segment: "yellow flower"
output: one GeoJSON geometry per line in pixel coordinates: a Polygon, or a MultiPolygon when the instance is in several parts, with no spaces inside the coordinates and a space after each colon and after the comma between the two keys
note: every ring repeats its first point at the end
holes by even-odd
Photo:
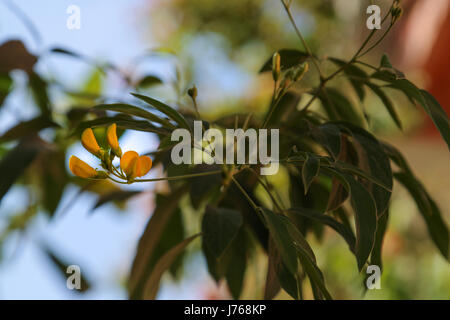
{"type": "Polygon", "coordinates": [[[146,156],[139,156],[137,152],[133,151],[127,151],[122,157],[120,162],[120,166],[127,176],[129,180],[130,179],[143,176],[148,173],[152,166],[152,161],[150,157],[146,156]]]}
{"type": "Polygon", "coordinates": [[[84,130],[81,137],[81,141],[84,148],[94,155],[98,157],[101,157],[101,150],[97,142],[92,129],[90,128],[84,130]]]}
{"type": "Polygon", "coordinates": [[[94,178],[99,177],[99,172],[77,157],[73,155],[72,155],[69,161],[69,167],[72,173],[77,176],[83,178],[94,178]]]}
{"type": "Polygon", "coordinates": [[[108,143],[112,150],[115,155],[120,158],[122,156],[122,152],[120,147],[119,144],[116,131],[116,127],[117,127],[115,123],[112,123],[107,129],[107,139],[108,143]]]}

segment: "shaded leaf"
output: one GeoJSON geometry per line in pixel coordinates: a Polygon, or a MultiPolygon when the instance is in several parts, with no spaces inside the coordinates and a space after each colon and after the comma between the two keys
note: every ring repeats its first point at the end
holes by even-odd
{"type": "Polygon", "coordinates": [[[159,77],[152,75],[147,75],[138,80],[136,84],[135,85],[136,87],[147,88],[155,85],[162,84],[163,82],[159,77]]]}
{"type": "Polygon", "coordinates": [[[189,126],[185,118],[177,111],[171,107],[157,100],[147,96],[141,95],[136,93],[132,93],[132,95],[150,105],[166,115],[180,125],[181,127],[191,131],[189,126]]]}
{"type": "Polygon", "coordinates": [[[348,79],[353,87],[358,96],[361,101],[363,101],[365,97],[364,85],[366,80],[368,76],[366,72],[354,64],[349,64],[345,61],[335,58],[330,58],[328,59],[337,65],[337,66],[341,67],[346,66],[343,72],[347,75],[348,79]]]}
{"type": "Polygon", "coordinates": [[[152,259],[155,249],[160,241],[161,238],[172,215],[177,210],[180,199],[188,189],[184,186],[173,191],[170,195],[166,196],[159,195],[160,199],[157,199],[157,206],[145,228],[144,232],[139,240],[138,246],[129,277],[128,284],[129,297],[132,299],[136,299],[141,298],[143,286],[143,284],[152,270],[152,259]]]}
{"type": "Polygon", "coordinates": [[[426,223],[430,236],[441,253],[448,261],[449,258],[449,243],[450,239],[448,227],[442,217],[439,209],[436,204],[419,181],[409,174],[404,172],[394,173],[395,178],[405,186],[418,206],[420,212],[426,223]]]}
{"type": "Polygon", "coordinates": [[[381,89],[376,85],[373,84],[369,82],[365,83],[380,99],[386,108],[392,118],[396,124],[398,128],[402,130],[402,125],[399,117],[394,107],[392,102],[388,96],[384,93],[382,89],[381,89]]]}
{"type": "Polygon", "coordinates": [[[371,195],[364,186],[350,175],[336,170],[329,170],[328,168],[322,169],[329,172],[340,180],[340,182],[344,184],[351,197],[351,203],[355,213],[356,238],[355,251],[359,270],[362,270],[371,252],[374,245],[376,228],[377,228],[377,212],[375,203],[371,195]]]}
{"type": "Polygon", "coordinates": [[[135,116],[147,119],[153,122],[159,123],[166,128],[172,129],[176,127],[167,120],[161,118],[145,110],[135,106],[127,104],[119,103],[114,104],[104,104],[93,107],[94,110],[107,110],[117,112],[121,112],[126,114],[135,116]]]}
{"type": "MultiPolygon", "coordinates": [[[[309,56],[307,53],[294,49],[282,49],[276,52],[280,53],[281,61],[281,70],[284,70],[293,67],[302,63],[306,61],[309,56]]],[[[273,53],[260,70],[260,73],[272,70],[272,59],[273,53]]]]}
{"type": "Polygon", "coordinates": [[[201,234],[197,234],[186,239],[170,249],[167,253],[162,256],[158,262],[157,262],[144,286],[144,293],[143,298],[152,300],[156,298],[156,295],[158,291],[160,280],[165,271],[170,267],[177,257],[192,241],[201,234]]]}
{"type": "Polygon", "coordinates": [[[291,208],[286,211],[300,215],[304,217],[318,221],[330,227],[342,236],[349,246],[350,250],[354,252],[356,240],[351,229],[344,225],[339,222],[332,217],[314,210],[305,208],[301,208],[295,207],[297,208],[291,208]]]}
{"type": "Polygon", "coordinates": [[[354,145],[358,153],[358,166],[368,173],[372,178],[366,177],[372,181],[377,180],[381,182],[382,188],[379,182],[370,186],[370,190],[376,204],[378,216],[381,216],[387,208],[389,204],[393,182],[392,171],[389,159],[384,150],[380,142],[371,134],[365,130],[356,126],[346,123],[339,123],[340,127],[347,129],[351,134],[354,140],[353,146],[354,145]]]}
{"type": "Polygon", "coordinates": [[[236,235],[243,222],[241,214],[237,211],[224,208],[216,208],[209,206],[206,209],[202,222],[203,241],[211,252],[216,258],[220,257],[236,235]]]}
{"type": "Polygon", "coordinates": [[[23,138],[31,134],[35,134],[41,130],[46,128],[53,127],[59,127],[59,125],[54,122],[46,116],[39,116],[27,121],[21,122],[4,133],[0,138],[0,142],[4,142],[23,138]]]}
{"type": "Polygon", "coordinates": [[[370,264],[379,266],[382,271],[382,254],[383,242],[387,227],[389,216],[389,212],[387,211],[384,215],[378,218],[377,227],[375,238],[375,241],[370,260],[370,264]]]}
{"type": "Polygon", "coordinates": [[[271,211],[266,209],[262,209],[263,214],[268,228],[276,246],[280,254],[282,260],[291,274],[298,276],[298,259],[299,259],[304,270],[311,282],[312,286],[317,287],[326,299],[331,299],[331,296],[325,286],[323,276],[320,270],[316,264],[314,253],[307,242],[298,230],[287,217],[280,214],[276,214],[271,211]]]}
{"type": "Polygon", "coordinates": [[[423,104],[421,101],[421,104],[431,118],[447,144],[450,149],[450,126],[449,119],[444,109],[440,105],[439,103],[431,94],[424,90],[420,90],[423,97],[423,104]]]}
{"type": "Polygon", "coordinates": [[[0,72],[0,109],[3,104],[3,103],[10,92],[13,86],[13,81],[11,77],[7,74],[1,74],[0,72]]]}
{"type": "Polygon", "coordinates": [[[363,127],[363,121],[361,117],[347,98],[347,97],[340,92],[334,88],[323,88],[320,92],[318,96],[330,120],[344,120],[352,123],[359,126],[363,127]]]}
{"type": "Polygon", "coordinates": [[[23,70],[29,74],[33,73],[33,68],[38,59],[35,55],[29,53],[22,42],[23,41],[17,40],[11,40],[6,42],[5,42],[0,45],[0,73],[8,73],[13,70],[18,69],[23,70]]]}
{"type": "Polygon", "coordinates": [[[313,181],[317,176],[319,172],[320,168],[320,161],[317,157],[312,154],[308,154],[305,162],[302,168],[302,179],[305,191],[304,190],[305,194],[307,193],[310,186],[313,181]]]}
{"type": "Polygon", "coordinates": [[[87,128],[100,127],[105,127],[113,123],[116,123],[117,127],[121,129],[127,129],[139,131],[150,132],[165,135],[169,133],[166,129],[152,125],[150,122],[142,120],[135,120],[118,116],[113,117],[103,117],[88,121],[84,121],[78,125],[73,134],[79,135],[83,130],[87,128]]]}
{"type": "Polygon", "coordinates": [[[21,140],[16,147],[11,150],[1,159],[0,164],[1,179],[0,182],[0,202],[9,189],[22,174],[32,162],[38,154],[40,152],[46,148],[46,144],[40,139],[34,136],[30,136],[21,140]]]}
{"type": "MultiPolygon", "coordinates": [[[[66,288],[66,280],[70,275],[70,273],[67,273],[70,263],[68,263],[61,258],[59,256],[55,251],[48,246],[41,244],[41,248],[43,252],[46,256],[57,268],[60,272],[61,276],[64,281],[63,287],[66,288]]],[[[84,272],[80,272],[80,288],[77,292],[83,293],[87,291],[91,288],[90,284],[84,276],[84,272]]],[[[83,271],[84,269],[79,268],[83,271]]]]}
{"type": "Polygon", "coordinates": [[[141,191],[118,190],[114,190],[114,191],[101,195],[98,199],[94,207],[94,209],[96,209],[107,203],[112,202],[118,202],[125,201],[141,193],[141,191]]]}

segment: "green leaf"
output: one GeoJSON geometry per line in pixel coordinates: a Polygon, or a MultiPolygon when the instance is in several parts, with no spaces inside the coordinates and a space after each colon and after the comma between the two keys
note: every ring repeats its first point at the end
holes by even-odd
{"type": "Polygon", "coordinates": [[[9,189],[28,167],[39,153],[46,149],[46,143],[34,135],[23,139],[19,142],[20,143],[0,159],[0,170],[1,174],[0,187],[0,202],[9,189]]]}
{"type": "Polygon", "coordinates": [[[119,115],[114,117],[103,117],[95,119],[96,120],[85,121],[79,124],[73,133],[73,134],[77,135],[81,134],[82,131],[87,128],[100,127],[104,127],[109,125],[116,122],[117,127],[121,129],[127,129],[139,131],[150,132],[165,135],[169,134],[170,132],[163,128],[154,126],[150,122],[142,120],[134,120],[130,118],[126,118],[119,115]]]}
{"type": "Polygon", "coordinates": [[[33,72],[29,74],[28,84],[35,102],[39,108],[42,114],[49,114],[51,109],[51,104],[48,93],[48,86],[47,82],[43,79],[36,73],[33,72]]]}
{"type": "Polygon", "coordinates": [[[380,68],[389,68],[389,69],[393,68],[393,67],[387,55],[385,54],[383,54],[383,55],[380,62],[380,68]]]}
{"type": "Polygon", "coordinates": [[[132,95],[141,100],[152,106],[161,112],[165,114],[170,118],[180,125],[181,127],[191,131],[189,125],[184,117],[177,111],[171,107],[155,99],[142,95],[136,93],[132,93],[132,95]]]}
{"type": "Polygon", "coordinates": [[[3,103],[10,92],[13,86],[13,81],[11,77],[7,74],[1,74],[0,72],[0,109],[3,104],[3,103]]]}
{"type": "Polygon", "coordinates": [[[28,52],[22,41],[18,40],[11,40],[5,42],[0,45],[0,73],[4,73],[6,74],[13,70],[18,69],[23,70],[29,74],[33,72],[34,65],[35,65],[38,59],[36,56],[28,52]]]}
{"type": "Polygon", "coordinates": [[[355,253],[357,260],[359,270],[362,270],[373,248],[375,240],[375,234],[377,226],[377,212],[375,203],[371,195],[364,186],[350,175],[336,170],[332,170],[325,168],[322,170],[329,172],[340,180],[345,186],[351,197],[351,204],[355,212],[356,241],[355,248],[355,253]]]}
{"type": "Polygon", "coordinates": [[[311,209],[295,207],[287,210],[287,212],[293,213],[310,219],[315,220],[328,226],[333,229],[342,236],[349,246],[350,250],[354,253],[356,240],[354,235],[351,229],[336,220],[332,217],[322,213],[316,211],[311,209]]]}
{"type": "MultiPolygon", "coordinates": [[[[277,251],[272,239],[269,239],[268,252],[268,268],[266,278],[264,293],[264,300],[271,300],[277,295],[281,288],[279,280],[278,281],[279,266],[281,262],[280,256],[278,251],[277,251]]],[[[298,299],[297,294],[297,287],[293,290],[294,294],[292,295],[294,299],[298,299]]],[[[293,282],[288,282],[296,284],[295,277],[293,282]]],[[[285,289],[287,292],[289,291],[285,289]]]]}
{"type": "Polygon", "coordinates": [[[308,154],[305,162],[302,168],[302,179],[304,187],[305,193],[306,195],[307,193],[309,188],[314,179],[316,178],[319,173],[320,167],[320,162],[319,158],[318,158],[312,154],[308,154]]]}
{"type": "Polygon", "coordinates": [[[115,104],[104,104],[93,107],[93,110],[106,110],[123,113],[143,118],[160,124],[164,127],[169,129],[173,129],[176,127],[167,120],[161,118],[145,110],[135,106],[127,104],[119,103],[115,104]]]}
{"type": "Polygon", "coordinates": [[[430,116],[440,133],[450,149],[450,126],[449,119],[446,113],[439,103],[431,94],[424,90],[421,90],[418,88],[411,82],[405,79],[400,79],[396,80],[390,80],[390,86],[403,92],[409,99],[418,103],[422,106],[428,115],[430,116]]]}
{"type": "Polygon", "coordinates": [[[347,76],[350,82],[357,94],[360,100],[363,101],[365,97],[364,85],[366,80],[368,76],[366,72],[354,64],[349,64],[345,61],[339,59],[333,58],[328,59],[337,65],[337,66],[341,67],[346,66],[343,71],[347,76]]]}
{"type": "Polygon", "coordinates": [[[170,195],[166,196],[158,195],[156,208],[148,222],[142,235],[139,241],[136,253],[128,280],[128,289],[130,299],[137,299],[141,298],[142,294],[143,285],[148,276],[153,269],[152,259],[156,249],[166,229],[166,227],[172,216],[176,211],[180,200],[187,190],[186,185],[173,191],[170,195]]]}
{"type": "Polygon", "coordinates": [[[447,145],[450,149],[450,130],[449,119],[444,109],[440,105],[439,103],[431,94],[424,90],[421,90],[421,93],[424,99],[424,103],[421,103],[424,108],[428,114],[432,119],[438,130],[439,130],[447,145]]]}
{"type": "Polygon", "coordinates": [[[155,299],[158,291],[160,280],[165,271],[170,268],[172,264],[176,259],[190,243],[200,235],[200,233],[187,238],[175,246],[170,249],[166,254],[164,254],[156,264],[151,273],[145,284],[143,298],[152,300],[155,299]]]}
{"type": "Polygon", "coordinates": [[[59,125],[54,122],[46,116],[39,116],[27,121],[21,122],[3,134],[0,138],[0,143],[14,140],[23,138],[31,134],[35,134],[41,130],[51,127],[59,127],[59,125]]]}
{"type": "Polygon", "coordinates": [[[215,257],[219,258],[230,244],[236,235],[243,222],[240,212],[234,210],[223,208],[216,208],[209,206],[206,209],[202,222],[203,241],[208,248],[215,257]]]}
{"type": "MultiPolygon", "coordinates": [[[[276,52],[280,53],[281,61],[281,70],[285,70],[298,65],[306,61],[309,56],[308,53],[303,52],[295,49],[282,49],[276,52]]],[[[272,59],[273,53],[260,70],[260,73],[272,70],[272,59]]]]}
{"type": "MultiPolygon", "coordinates": [[[[165,227],[165,232],[163,232],[159,241],[157,245],[154,249],[152,256],[148,264],[148,269],[153,269],[156,264],[161,257],[169,250],[184,239],[186,235],[185,234],[183,219],[181,211],[179,207],[171,216],[165,227]]],[[[184,254],[182,252],[175,260],[172,264],[169,271],[173,277],[177,277],[179,275],[178,272],[181,268],[183,264],[183,258],[184,254]]]]}
{"type": "Polygon", "coordinates": [[[229,289],[234,299],[239,299],[243,286],[245,272],[247,265],[247,243],[245,235],[243,228],[241,228],[238,234],[234,239],[231,244],[226,251],[225,254],[227,256],[228,264],[227,270],[225,275],[229,289]]]}
{"type": "Polygon", "coordinates": [[[323,146],[334,159],[337,159],[341,151],[341,133],[339,127],[332,123],[326,123],[316,127],[312,127],[310,133],[317,142],[323,146]]]}
{"type": "Polygon", "coordinates": [[[387,208],[389,204],[393,182],[392,171],[389,159],[380,142],[371,134],[365,130],[356,126],[342,122],[337,124],[342,128],[350,132],[354,140],[353,146],[354,145],[358,153],[358,166],[368,173],[373,178],[368,180],[374,181],[374,177],[381,182],[382,187],[380,187],[380,183],[370,186],[370,190],[377,206],[377,210],[378,216],[381,216],[387,208]]]}
{"type": "Polygon", "coordinates": [[[394,175],[396,179],[404,185],[409,192],[416,203],[422,216],[426,223],[430,236],[441,253],[448,261],[449,258],[449,243],[450,239],[448,227],[443,219],[439,209],[436,204],[419,181],[413,176],[404,172],[399,172],[394,175]]]}
{"type": "Polygon", "coordinates": [[[107,203],[112,202],[120,202],[125,201],[141,193],[141,191],[118,190],[114,190],[114,191],[101,195],[98,199],[94,207],[94,209],[96,209],[107,203]]]}
{"type": "Polygon", "coordinates": [[[365,83],[380,99],[383,103],[387,110],[399,129],[402,130],[402,125],[399,117],[395,109],[391,100],[378,86],[373,84],[369,82],[365,83]]]}
{"type": "Polygon", "coordinates": [[[148,75],[138,80],[135,86],[138,87],[142,88],[146,88],[160,84],[164,83],[163,82],[159,77],[152,75],[148,75]]]}
{"type": "Polygon", "coordinates": [[[298,277],[298,259],[299,259],[304,270],[310,279],[312,285],[318,288],[323,296],[327,299],[331,299],[331,296],[325,286],[323,276],[320,270],[316,264],[315,256],[311,248],[303,236],[291,221],[285,216],[280,214],[276,214],[271,211],[266,209],[261,209],[271,236],[280,254],[282,260],[291,274],[298,277]]]}
{"type": "Polygon", "coordinates": [[[389,212],[388,210],[385,214],[378,218],[376,235],[375,236],[375,243],[372,252],[370,260],[370,264],[379,266],[381,270],[382,268],[382,254],[383,242],[387,227],[389,216],[389,212]]]}
{"type": "MultiPolygon", "coordinates": [[[[201,176],[193,178],[189,180],[190,188],[189,194],[190,196],[192,206],[196,209],[200,207],[203,201],[216,191],[220,191],[221,184],[222,180],[222,176],[220,173],[218,174],[201,176]]],[[[200,164],[195,166],[191,173],[195,174],[204,172],[220,170],[222,165],[216,165],[200,164]]]]}
{"type": "Polygon", "coordinates": [[[330,120],[341,120],[350,122],[354,124],[362,127],[364,125],[361,117],[350,102],[345,95],[344,95],[335,88],[323,88],[319,94],[318,97],[321,101],[324,108],[330,120]]]}
{"type": "MultiPolygon", "coordinates": [[[[70,263],[65,262],[65,260],[59,257],[59,255],[52,249],[49,246],[41,244],[40,246],[42,250],[45,255],[57,268],[61,275],[64,282],[62,287],[66,288],[66,279],[71,274],[67,272],[70,263]]],[[[84,293],[92,287],[84,275],[84,272],[80,272],[80,289],[76,292],[84,293]]],[[[79,268],[83,271],[84,269],[79,268]]]]}

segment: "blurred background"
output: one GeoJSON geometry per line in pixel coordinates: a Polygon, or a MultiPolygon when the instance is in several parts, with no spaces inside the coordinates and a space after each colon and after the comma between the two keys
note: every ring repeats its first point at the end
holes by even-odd
{"type": "MultiPolygon", "coordinates": [[[[243,110],[264,111],[270,99],[272,87],[271,75],[258,75],[259,69],[273,52],[282,48],[302,48],[279,1],[269,0],[118,0],[1,1],[0,8],[0,68],[14,55],[4,47],[8,40],[20,40],[30,54],[38,57],[37,63],[30,63],[33,71],[22,69],[8,72],[13,84],[1,79],[0,136],[18,123],[32,119],[40,113],[40,101],[32,89],[39,81],[30,82],[26,74],[35,74],[49,82],[46,88],[53,112],[72,116],[100,97],[113,101],[130,101],[130,88],[137,87],[146,94],[168,101],[187,102],[185,90],[194,83],[198,87],[200,112],[210,118],[243,110]],[[80,8],[80,29],[68,29],[66,20],[72,15],[66,11],[71,4],[80,8]],[[54,52],[53,48],[65,48],[83,57],[54,52]]],[[[154,206],[153,189],[166,188],[164,184],[148,183],[126,187],[132,191],[142,191],[127,201],[108,203],[95,208],[99,194],[119,188],[111,184],[89,188],[70,176],[67,164],[72,153],[89,163],[96,163],[76,138],[67,140],[52,127],[39,133],[43,140],[56,142],[62,148],[35,159],[23,176],[4,196],[0,203],[0,299],[125,299],[127,295],[125,286],[137,243],[154,206]],[[81,293],[66,289],[66,278],[61,269],[64,264],[77,264],[90,287],[81,293]],[[51,165],[56,158],[66,166],[51,165]]],[[[394,190],[389,228],[384,244],[384,270],[380,289],[364,293],[354,260],[345,243],[333,233],[327,233],[323,243],[311,240],[331,293],[338,299],[450,299],[450,266],[433,246],[415,205],[405,190],[397,184],[394,190]]],[[[450,0],[403,0],[404,16],[379,48],[363,58],[376,66],[383,52],[388,53],[394,66],[404,72],[411,81],[431,92],[450,114],[450,0]]],[[[405,128],[400,132],[375,96],[367,95],[364,107],[371,120],[369,129],[403,151],[411,166],[438,204],[448,224],[450,220],[450,152],[427,116],[400,96],[394,101],[405,128]]],[[[349,60],[368,33],[366,8],[371,3],[379,4],[384,15],[391,1],[329,0],[293,0],[292,11],[295,21],[313,50],[322,59],[327,55],[349,60]]],[[[204,259],[195,245],[185,257],[183,267],[177,278],[165,275],[158,299],[229,299],[230,295],[225,285],[217,285],[208,275],[204,259]]],[[[248,268],[242,298],[262,298],[266,264],[263,256],[254,255],[248,268]]],[[[157,142],[151,134],[129,131],[121,137],[121,148],[145,153],[157,148],[157,142]]],[[[0,158],[15,143],[1,141],[0,158]]],[[[278,298],[288,298],[281,292],[278,298]]],[[[156,170],[154,176],[162,175],[156,170]]]]}

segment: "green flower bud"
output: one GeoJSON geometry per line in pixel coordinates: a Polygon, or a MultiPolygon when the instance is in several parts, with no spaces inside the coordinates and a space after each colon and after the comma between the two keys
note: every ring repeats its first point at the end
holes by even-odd
{"type": "Polygon", "coordinates": [[[192,99],[196,99],[198,91],[197,93],[197,89],[195,85],[192,88],[188,89],[187,94],[188,92],[188,94],[192,99]]]}
{"type": "Polygon", "coordinates": [[[275,52],[272,58],[272,73],[274,81],[277,81],[279,78],[281,71],[281,57],[279,53],[277,52],[275,52]]]}

